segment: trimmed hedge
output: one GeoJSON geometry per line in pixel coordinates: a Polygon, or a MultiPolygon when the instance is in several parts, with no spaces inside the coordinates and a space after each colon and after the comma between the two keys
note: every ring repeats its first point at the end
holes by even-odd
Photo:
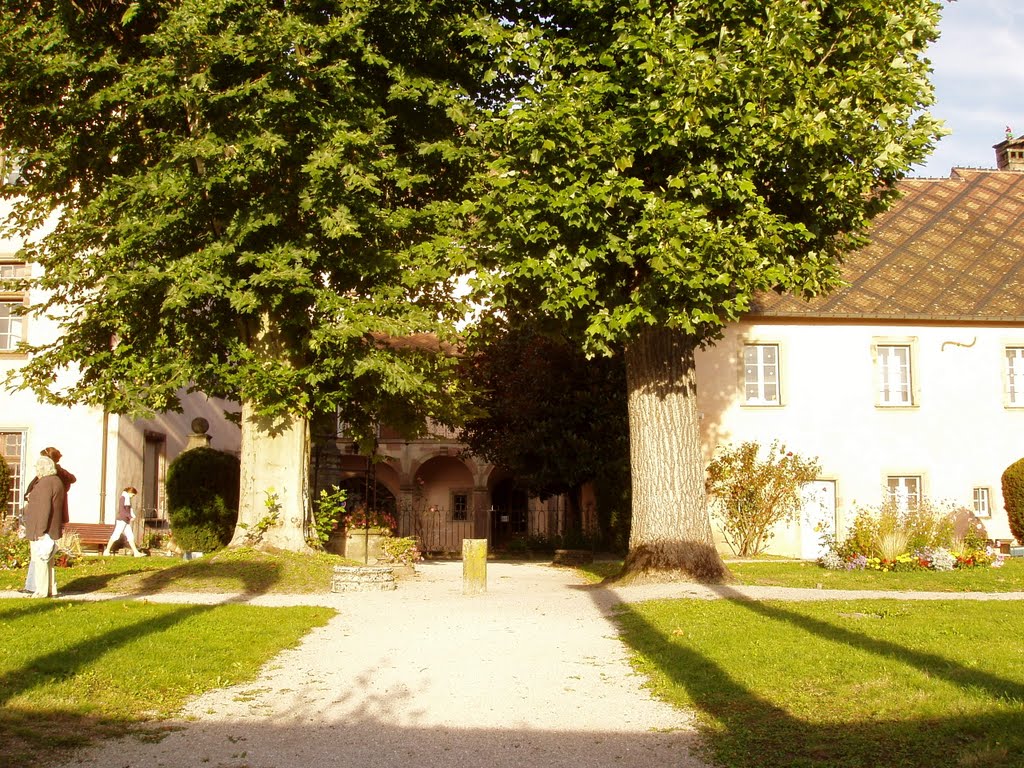
{"type": "Polygon", "coordinates": [[[237,522],[239,497],[240,463],[235,455],[209,448],[199,448],[183,452],[168,468],[167,481],[168,514],[174,541],[184,551],[209,551],[220,548],[230,542],[237,522]]]}
{"type": "Polygon", "coordinates": [[[1018,542],[1024,543],[1024,457],[1009,466],[1004,472],[1001,479],[1002,494],[1011,532],[1018,542]]]}

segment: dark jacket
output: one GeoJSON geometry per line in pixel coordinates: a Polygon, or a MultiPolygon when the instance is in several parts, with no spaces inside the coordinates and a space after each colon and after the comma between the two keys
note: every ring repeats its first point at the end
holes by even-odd
{"type": "MultiPolygon", "coordinates": [[[[65,500],[63,514],[63,520],[65,524],[70,520],[67,501],[67,493],[70,489],[70,486],[77,481],[76,476],[66,470],[58,464],[55,464],[57,475],[62,481],[65,491],[65,500]]],[[[35,476],[30,482],[26,489],[25,496],[27,501],[39,478],[35,476]]]]}
{"type": "Polygon", "coordinates": [[[63,482],[56,474],[37,478],[37,480],[25,506],[24,521],[27,539],[34,540],[41,538],[46,532],[55,540],[59,539],[64,522],[64,514],[66,506],[66,493],[63,482]]]}

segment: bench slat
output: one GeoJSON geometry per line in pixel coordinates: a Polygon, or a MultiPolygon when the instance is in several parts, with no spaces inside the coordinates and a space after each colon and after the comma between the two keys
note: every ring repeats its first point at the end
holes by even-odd
{"type": "Polygon", "coordinates": [[[73,533],[77,534],[81,543],[86,544],[98,544],[105,545],[109,539],[114,529],[114,524],[69,523],[64,526],[63,531],[66,533],[73,533]]]}

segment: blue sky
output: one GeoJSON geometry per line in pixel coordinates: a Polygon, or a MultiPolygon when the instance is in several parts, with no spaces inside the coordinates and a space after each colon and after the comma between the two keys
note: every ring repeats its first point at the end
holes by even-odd
{"type": "Polygon", "coordinates": [[[943,120],[952,133],[942,139],[925,165],[914,168],[913,176],[947,177],[954,166],[991,168],[995,166],[995,154],[991,147],[1004,139],[1005,127],[1010,125],[1016,137],[1024,136],[1024,0],[957,0],[944,6],[939,39],[929,50],[928,56],[932,63],[936,102],[931,111],[933,115],[943,120]]]}

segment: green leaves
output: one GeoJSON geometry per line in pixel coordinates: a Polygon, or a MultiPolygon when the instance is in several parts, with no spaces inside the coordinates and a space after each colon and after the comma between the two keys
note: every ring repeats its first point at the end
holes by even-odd
{"type": "Polygon", "coordinates": [[[21,382],[56,402],[89,401],[130,412],[173,405],[175,388],[195,384],[211,394],[248,399],[266,413],[327,411],[360,393],[369,419],[398,397],[416,408],[443,411],[456,399],[442,386],[452,365],[435,347],[399,350],[380,340],[429,331],[450,338],[449,320],[463,314],[449,262],[461,270],[466,258],[453,259],[449,204],[457,201],[469,167],[459,141],[476,117],[471,95],[483,87],[478,24],[464,4],[426,0],[395,4],[359,0],[329,7],[234,0],[170,0],[82,10],[47,1],[0,9],[0,92],[6,100],[0,145],[19,147],[27,158],[26,185],[14,190],[25,198],[12,223],[29,233],[52,211],[58,225],[25,250],[45,268],[35,310],[63,316],[61,340],[35,347],[21,382]],[[53,373],[67,370],[82,374],[60,378],[62,390],[53,387],[53,373]]]}
{"type": "Polygon", "coordinates": [[[754,292],[776,287],[811,295],[838,283],[837,259],[858,241],[854,237],[891,197],[892,184],[925,155],[938,136],[938,124],[921,110],[932,101],[923,49],[934,36],[938,3],[918,0],[895,9],[858,1],[829,5],[771,0],[755,4],[678,4],[669,12],[649,4],[549,3],[544,16],[523,18],[508,26],[511,36],[531,31],[528,50],[506,47],[503,71],[530,71],[506,110],[496,109],[480,136],[488,137],[492,157],[474,213],[485,265],[493,272],[486,289],[503,306],[515,306],[565,321],[591,352],[628,339],[647,324],[668,324],[707,339],[741,312],[754,292]]]}

